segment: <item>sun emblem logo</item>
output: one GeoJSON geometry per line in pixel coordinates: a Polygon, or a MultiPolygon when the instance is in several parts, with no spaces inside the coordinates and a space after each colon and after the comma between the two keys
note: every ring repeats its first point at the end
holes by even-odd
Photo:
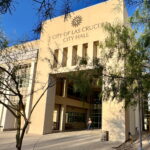
{"type": "Polygon", "coordinates": [[[81,16],[77,16],[73,18],[72,23],[73,28],[74,27],[78,27],[82,22],[82,17],[81,16]]]}

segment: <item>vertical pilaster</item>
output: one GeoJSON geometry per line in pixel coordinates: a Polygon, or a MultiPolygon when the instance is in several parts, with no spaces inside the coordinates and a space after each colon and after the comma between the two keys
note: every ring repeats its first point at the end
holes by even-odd
{"type": "Polygon", "coordinates": [[[4,107],[1,103],[0,106],[0,130],[2,130],[2,121],[3,117],[4,107]]]}
{"type": "Polygon", "coordinates": [[[93,62],[93,42],[89,42],[88,45],[88,49],[87,54],[89,61],[88,59],[88,64],[91,64],[92,66],[93,62]]]}
{"type": "Polygon", "coordinates": [[[59,130],[62,131],[65,129],[65,117],[66,109],[66,105],[61,105],[60,116],[60,123],[59,130]]]}
{"type": "Polygon", "coordinates": [[[57,67],[61,67],[62,66],[63,56],[63,48],[59,49],[58,50],[58,63],[57,67]]]}
{"type": "Polygon", "coordinates": [[[81,43],[79,46],[78,44],[77,55],[80,59],[81,58],[82,58],[83,45],[81,43]]]}
{"type": "MultiPolygon", "coordinates": [[[[56,89],[56,85],[53,85],[53,86],[49,88],[47,92],[47,96],[45,108],[44,124],[44,129],[43,133],[45,134],[50,133],[52,132],[53,122],[53,115],[55,103],[55,97],[56,89]]],[[[52,77],[49,77],[49,82],[50,82],[50,81],[52,77]]],[[[52,79],[53,81],[51,82],[54,82],[55,79],[52,79]]]]}
{"type": "Polygon", "coordinates": [[[67,81],[68,80],[64,79],[63,92],[63,97],[67,97],[67,81]]]}
{"type": "Polygon", "coordinates": [[[72,65],[72,59],[73,55],[72,57],[73,53],[72,49],[73,49],[71,45],[69,48],[68,46],[68,55],[69,53],[67,61],[67,67],[71,67],[72,65]]]}
{"type": "MultiPolygon", "coordinates": [[[[7,108],[2,105],[1,109],[2,107],[1,114],[1,120],[0,125],[2,128],[2,130],[6,128],[5,127],[6,123],[5,125],[6,119],[6,115],[8,110],[6,109],[7,108]]],[[[6,100],[5,103],[7,104],[6,100]]]]}
{"type": "MultiPolygon", "coordinates": [[[[44,81],[46,81],[48,78],[47,83],[51,83],[49,88],[47,90],[47,84],[42,90],[41,87],[42,85],[37,86],[39,84],[36,84],[37,88],[36,86],[36,89],[40,89],[39,91],[34,93],[33,97],[33,101],[32,108],[35,103],[36,103],[40,96],[41,98],[38,104],[34,110],[32,115],[31,118],[31,122],[29,130],[29,133],[44,134],[50,133],[52,132],[53,122],[53,114],[55,101],[55,97],[56,87],[54,79],[50,79],[49,75],[42,77],[42,75],[40,79],[45,79],[44,81]],[[41,96],[44,91],[44,95],[41,97],[41,96]]],[[[41,81],[42,83],[42,80],[41,81]]]]}
{"type": "MultiPolygon", "coordinates": [[[[7,111],[6,107],[3,106],[5,105],[0,104],[0,126],[2,131],[5,127],[6,117],[7,111]]],[[[0,97],[4,99],[2,101],[6,103],[7,105],[8,103],[8,101],[4,101],[6,100],[2,97],[0,97]]],[[[4,76],[6,77],[6,73],[4,76]]]]}
{"type": "Polygon", "coordinates": [[[29,115],[32,103],[32,93],[34,80],[35,70],[36,63],[34,62],[32,62],[31,65],[30,72],[29,85],[27,93],[28,93],[28,96],[26,100],[26,111],[25,109],[26,113],[26,116],[29,117],[29,115]]]}

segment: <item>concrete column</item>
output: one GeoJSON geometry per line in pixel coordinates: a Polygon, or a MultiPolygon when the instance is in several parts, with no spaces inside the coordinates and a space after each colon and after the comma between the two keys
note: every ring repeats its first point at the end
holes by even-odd
{"type": "Polygon", "coordinates": [[[90,60],[88,60],[88,64],[92,65],[93,63],[93,42],[89,42],[91,43],[88,43],[88,47],[87,54],[88,57],[86,57],[90,60]]]}
{"type": "Polygon", "coordinates": [[[5,127],[6,117],[7,111],[6,106],[5,108],[2,104],[1,107],[1,119],[0,117],[1,121],[0,119],[1,123],[0,121],[1,130],[3,130],[5,127]]]}
{"type": "Polygon", "coordinates": [[[28,96],[26,100],[26,111],[25,109],[26,113],[26,116],[29,117],[29,115],[32,103],[32,94],[31,93],[33,89],[34,78],[35,74],[35,68],[36,64],[37,63],[33,62],[31,64],[30,72],[29,85],[27,93],[28,93],[28,96]]]}
{"type": "Polygon", "coordinates": [[[63,49],[58,49],[58,63],[57,67],[61,67],[62,66],[63,54],[63,49]]]}
{"type": "MultiPolygon", "coordinates": [[[[6,107],[4,107],[1,103],[0,106],[0,128],[2,131],[5,127],[6,117],[7,111],[6,107]]],[[[3,98],[3,103],[4,101],[7,105],[8,101],[5,101],[3,97],[0,98],[3,98]]],[[[5,74],[5,76],[6,76],[6,75],[5,74]]]]}
{"type": "Polygon", "coordinates": [[[0,106],[0,131],[2,128],[2,121],[4,109],[4,107],[1,103],[0,106]]]}
{"type": "Polygon", "coordinates": [[[65,117],[66,109],[66,105],[61,105],[60,115],[60,119],[59,130],[62,131],[65,129],[65,117]]]}
{"type": "Polygon", "coordinates": [[[64,79],[63,92],[63,97],[67,97],[67,81],[68,80],[64,79]]]}
{"type": "MultiPolygon", "coordinates": [[[[45,113],[44,124],[44,134],[50,133],[52,132],[53,122],[53,115],[55,104],[56,86],[55,84],[54,86],[49,88],[47,92],[47,97],[45,109],[45,113]]],[[[53,77],[48,77],[51,78],[53,77]]],[[[49,80],[51,80],[50,78],[49,80]]]]}
{"type": "MultiPolygon", "coordinates": [[[[47,134],[52,132],[53,122],[53,114],[55,102],[55,96],[56,86],[57,85],[53,84],[53,86],[49,87],[49,88],[45,93],[41,99],[39,103],[36,107],[33,113],[31,118],[31,122],[29,130],[29,133],[43,134],[47,134]]],[[[36,93],[34,93],[33,98],[33,105],[41,95],[44,90],[44,88],[36,93]]],[[[47,78],[45,75],[43,79],[47,78]]],[[[50,78],[48,82],[49,84],[50,80],[50,78]]],[[[55,83],[53,81],[51,82],[55,83]]],[[[38,89],[37,86],[36,89],[38,89]]]]}

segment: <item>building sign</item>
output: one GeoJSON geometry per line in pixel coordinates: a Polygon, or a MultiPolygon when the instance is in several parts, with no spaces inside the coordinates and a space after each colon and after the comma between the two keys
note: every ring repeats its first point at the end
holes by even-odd
{"type": "MultiPolygon", "coordinates": [[[[50,40],[56,40],[61,39],[64,41],[62,42],[67,42],[83,38],[89,37],[89,33],[100,28],[101,28],[101,23],[97,23],[92,25],[82,27],[72,30],[61,33],[55,34],[50,37],[50,40]]],[[[74,22],[75,27],[76,25],[82,23],[80,22],[76,23],[74,22]]],[[[79,17],[78,20],[79,22],[79,17]]]]}
{"type": "Polygon", "coordinates": [[[82,17],[81,16],[78,16],[74,17],[74,18],[71,23],[73,27],[78,27],[82,22],[82,17]]]}

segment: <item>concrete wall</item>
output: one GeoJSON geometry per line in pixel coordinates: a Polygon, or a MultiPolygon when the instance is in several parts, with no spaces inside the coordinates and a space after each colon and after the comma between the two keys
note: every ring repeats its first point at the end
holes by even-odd
{"type": "MultiPolygon", "coordinates": [[[[27,97],[26,102],[26,109],[27,117],[29,112],[28,110],[30,110],[30,106],[31,100],[32,97],[31,92],[33,88],[34,75],[35,71],[35,67],[37,55],[38,49],[38,40],[36,41],[29,42],[22,44],[13,46],[6,49],[1,52],[1,58],[0,65],[4,66],[2,67],[7,67],[7,64],[4,63],[7,61],[6,56],[10,54],[13,54],[9,56],[11,57],[7,59],[9,60],[9,61],[14,59],[12,58],[15,57],[14,60],[17,62],[12,62],[11,66],[12,65],[16,65],[31,64],[30,77],[29,85],[28,89],[24,88],[26,89],[21,89],[20,87],[20,91],[23,95],[25,93],[27,97]],[[5,56],[4,59],[2,58],[3,54],[5,56]],[[27,90],[27,94],[26,91],[26,90],[27,90]]],[[[10,111],[7,110],[4,106],[0,105],[0,122],[1,130],[5,130],[16,129],[16,120],[13,115],[12,115],[10,111]]],[[[3,101],[6,103],[8,103],[8,101],[6,100],[3,101]]],[[[18,97],[14,98],[15,99],[18,97]]],[[[9,91],[8,92],[9,94],[9,91]]],[[[22,122],[23,124],[23,121],[22,122]]]]}

